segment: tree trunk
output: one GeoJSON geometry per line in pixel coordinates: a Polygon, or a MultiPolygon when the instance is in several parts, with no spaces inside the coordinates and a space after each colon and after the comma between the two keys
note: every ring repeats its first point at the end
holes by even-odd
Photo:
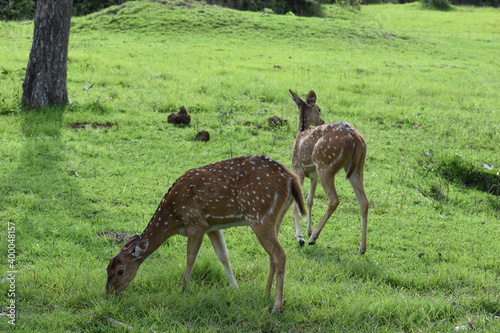
{"type": "Polygon", "coordinates": [[[25,80],[23,84],[23,93],[22,100],[23,104],[30,108],[39,108],[67,103],[68,99],[67,86],[67,63],[71,13],[73,0],[38,0],[35,17],[34,32],[32,47],[29,60],[27,67],[25,80]]]}

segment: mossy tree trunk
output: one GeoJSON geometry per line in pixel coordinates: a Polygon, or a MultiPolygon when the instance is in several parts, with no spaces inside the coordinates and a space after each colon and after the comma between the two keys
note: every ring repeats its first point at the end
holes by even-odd
{"type": "Polygon", "coordinates": [[[35,109],[55,105],[65,104],[68,100],[67,85],[67,63],[71,13],[73,0],[38,0],[35,16],[33,41],[29,61],[27,67],[25,80],[23,84],[23,92],[22,101],[25,106],[35,109]]]}

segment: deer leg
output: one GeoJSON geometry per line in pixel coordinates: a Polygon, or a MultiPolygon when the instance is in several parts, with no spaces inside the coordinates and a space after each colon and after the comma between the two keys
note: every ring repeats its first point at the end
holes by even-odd
{"type": "Polygon", "coordinates": [[[201,246],[204,233],[202,230],[197,229],[195,230],[191,230],[191,232],[188,232],[187,253],[187,263],[183,279],[185,288],[189,284],[191,273],[199,252],[201,246]]]}
{"type": "MultiPolygon", "coordinates": [[[[297,204],[294,204],[294,212],[295,232],[296,230],[295,236],[300,246],[304,246],[305,242],[301,232],[300,217],[300,215],[297,204]]],[[[300,184],[303,185],[304,178],[299,176],[300,184]]]]}
{"type": "Polygon", "coordinates": [[[294,206],[294,212],[295,232],[295,237],[300,246],[303,246],[305,242],[301,232],[300,219],[298,209],[296,203],[294,206]]]}
{"type": "Polygon", "coordinates": [[[335,173],[322,173],[319,178],[322,185],[328,198],[328,206],[326,211],[319,223],[312,233],[310,237],[309,245],[313,245],[316,241],[320,234],[324,226],[339,204],[339,199],[334,184],[335,176],[330,176],[335,173]]]}
{"type": "Polygon", "coordinates": [[[238,286],[233,274],[231,267],[229,262],[227,249],[224,237],[222,230],[217,230],[207,233],[207,234],[211,241],[215,251],[227,274],[229,281],[231,287],[236,287],[238,286]]]}
{"type": "Polygon", "coordinates": [[[362,234],[360,246],[358,253],[363,255],[366,251],[367,234],[368,216],[369,201],[368,200],[365,193],[363,179],[363,173],[355,170],[352,174],[349,180],[359,203],[362,217],[362,234]]]}
{"type": "Polygon", "coordinates": [[[271,230],[268,226],[272,224],[265,221],[261,224],[257,225],[252,225],[252,228],[262,246],[269,255],[270,259],[270,270],[266,286],[266,292],[269,292],[272,286],[274,276],[276,276],[276,287],[275,300],[272,312],[281,312],[283,307],[283,299],[284,279],[286,263],[286,254],[278,240],[274,228],[271,230]],[[267,228],[265,227],[267,223],[267,228]]]}
{"type": "MultiPolygon", "coordinates": [[[[270,268],[267,282],[266,287],[266,292],[270,292],[274,279],[274,278],[276,271],[276,267],[271,257],[270,258],[270,268]]],[[[290,202],[287,202],[283,208],[282,211],[279,216],[277,221],[278,221],[275,225],[275,234],[278,235],[279,233],[280,226],[287,211],[290,205],[290,202]]],[[[299,243],[302,247],[304,243],[303,237],[302,240],[302,244],[299,243]]],[[[300,223],[299,225],[299,232],[300,230],[300,223]]]]}
{"type": "Polygon", "coordinates": [[[317,178],[311,178],[310,181],[310,187],[309,192],[307,197],[308,213],[308,235],[311,236],[313,231],[312,213],[312,209],[314,201],[314,195],[316,190],[317,184],[317,178]]]}
{"type": "Polygon", "coordinates": [[[276,268],[274,263],[271,257],[270,258],[270,265],[268,277],[267,281],[266,286],[265,292],[268,293],[271,291],[272,285],[274,281],[275,271],[276,273],[276,268]]]}

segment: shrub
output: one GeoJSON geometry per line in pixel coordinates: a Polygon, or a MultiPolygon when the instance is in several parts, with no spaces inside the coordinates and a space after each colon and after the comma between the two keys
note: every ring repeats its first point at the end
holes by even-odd
{"type": "MultiPolygon", "coordinates": [[[[36,0],[0,0],[0,20],[10,20],[33,19],[36,8],[36,0]]],[[[100,0],[74,0],[72,14],[76,16],[86,15],[110,6],[124,3],[127,0],[108,0],[104,1],[100,0]]]]}
{"type": "Polygon", "coordinates": [[[450,10],[452,9],[451,2],[450,4],[449,0],[420,0],[421,4],[425,7],[436,9],[444,11],[450,10]]]}
{"type": "Polygon", "coordinates": [[[34,15],[36,2],[32,0],[5,0],[0,2],[0,19],[3,20],[33,19],[34,15]]]}
{"type": "Polygon", "coordinates": [[[111,6],[116,5],[122,4],[127,0],[106,0],[104,1],[100,0],[74,0],[73,5],[73,15],[77,16],[81,16],[89,14],[111,6]]]}
{"type": "Polygon", "coordinates": [[[361,0],[336,0],[336,3],[341,6],[346,7],[351,7],[356,9],[361,10],[361,5],[363,1],[361,0]]]}
{"type": "Polygon", "coordinates": [[[207,0],[207,4],[213,4],[239,10],[258,11],[271,10],[277,14],[285,14],[289,12],[302,16],[321,16],[321,4],[315,0],[207,0]]]}

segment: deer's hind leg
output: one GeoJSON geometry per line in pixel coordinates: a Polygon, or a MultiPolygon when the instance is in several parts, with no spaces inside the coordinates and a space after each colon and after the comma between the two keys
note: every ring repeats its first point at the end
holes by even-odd
{"type": "Polygon", "coordinates": [[[307,231],[309,236],[311,236],[313,232],[312,212],[312,208],[314,203],[314,196],[316,191],[318,178],[316,176],[310,178],[310,185],[309,192],[307,196],[308,216],[308,226],[307,231]]]}
{"type": "Polygon", "coordinates": [[[361,168],[354,170],[354,171],[349,179],[351,185],[354,191],[358,201],[360,205],[360,209],[362,217],[362,234],[360,246],[358,253],[363,255],[366,251],[367,236],[368,216],[369,203],[364,189],[363,172],[362,165],[361,168]]]}
{"type": "Polygon", "coordinates": [[[277,236],[277,232],[274,219],[268,217],[260,223],[251,224],[253,230],[262,246],[268,254],[270,258],[270,266],[268,278],[266,286],[266,292],[270,292],[275,275],[276,277],[276,287],[275,300],[272,312],[281,312],[283,307],[283,301],[284,279],[286,263],[286,254],[279,242],[277,236]]]}
{"type": "Polygon", "coordinates": [[[312,233],[310,237],[309,245],[313,245],[319,237],[322,230],[328,220],[338,206],[340,201],[336,191],[335,184],[335,175],[341,167],[337,166],[323,169],[317,169],[318,177],[328,199],[328,205],[326,210],[323,216],[317,226],[312,233]]]}

